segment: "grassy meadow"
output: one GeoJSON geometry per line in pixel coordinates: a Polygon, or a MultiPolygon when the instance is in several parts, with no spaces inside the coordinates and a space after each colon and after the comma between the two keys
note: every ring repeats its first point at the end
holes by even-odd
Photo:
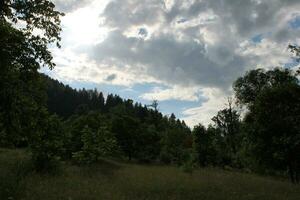
{"type": "Polygon", "coordinates": [[[266,200],[270,199],[279,200],[298,200],[300,196],[300,186],[293,185],[286,180],[280,180],[268,177],[263,177],[255,175],[209,168],[194,170],[193,174],[185,173],[177,167],[167,166],[140,165],[107,161],[88,167],[77,167],[63,162],[60,172],[55,175],[42,175],[31,171],[28,153],[23,150],[14,150],[0,149],[0,199],[49,200],[91,200],[114,199],[118,200],[169,199],[201,199],[213,200],[217,199],[248,200],[266,200]]]}

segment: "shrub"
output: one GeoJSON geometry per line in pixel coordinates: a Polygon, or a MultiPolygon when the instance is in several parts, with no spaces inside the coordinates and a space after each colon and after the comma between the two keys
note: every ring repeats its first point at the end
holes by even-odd
{"type": "Polygon", "coordinates": [[[82,148],[78,151],[73,153],[73,161],[78,164],[90,164],[94,163],[98,161],[100,157],[108,156],[114,153],[117,149],[117,143],[115,138],[112,133],[108,131],[106,127],[101,127],[96,131],[94,131],[87,126],[85,126],[81,132],[81,136],[82,148]]]}
{"type": "Polygon", "coordinates": [[[183,172],[187,173],[191,173],[189,174],[193,173],[194,167],[195,165],[193,161],[191,160],[184,162],[182,166],[180,168],[183,172]]]}
{"type": "Polygon", "coordinates": [[[41,172],[53,172],[58,169],[58,165],[63,145],[62,138],[64,132],[63,127],[59,118],[55,115],[50,116],[45,110],[40,117],[38,127],[39,127],[35,133],[31,134],[29,141],[29,145],[32,155],[32,159],[35,170],[41,172]]]}
{"type": "Polygon", "coordinates": [[[193,150],[194,149],[189,149],[191,150],[185,150],[183,154],[181,162],[182,162],[181,166],[180,167],[181,170],[186,173],[192,173],[194,169],[196,164],[197,156],[193,150]]]}
{"type": "Polygon", "coordinates": [[[172,155],[165,149],[167,148],[163,148],[160,153],[159,158],[159,159],[162,163],[167,164],[171,163],[172,159],[172,155]]]}

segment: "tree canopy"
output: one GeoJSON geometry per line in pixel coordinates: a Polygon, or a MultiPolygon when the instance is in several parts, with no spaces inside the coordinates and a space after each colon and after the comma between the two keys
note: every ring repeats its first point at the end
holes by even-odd
{"type": "Polygon", "coordinates": [[[288,69],[278,68],[273,69],[275,70],[266,71],[262,69],[257,69],[249,71],[243,76],[239,78],[234,82],[233,87],[237,99],[240,104],[248,105],[248,106],[252,104],[255,100],[258,94],[263,90],[267,88],[271,88],[286,83],[297,84],[299,81],[295,75],[294,76],[293,72],[288,69]]]}

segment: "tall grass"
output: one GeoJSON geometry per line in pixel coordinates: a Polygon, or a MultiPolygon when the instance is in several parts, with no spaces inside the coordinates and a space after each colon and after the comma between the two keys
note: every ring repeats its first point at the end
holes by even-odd
{"type": "MultiPolygon", "coordinates": [[[[260,200],[298,200],[300,196],[300,186],[296,186],[291,184],[287,181],[253,175],[207,168],[194,170],[193,173],[184,173],[181,169],[170,166],[160,166],[146,165],[128,164],[109,161],[104,161],[98,164],[88,167],[78,167],[67,164],[63,164],[63,172],[58,175],[43,175],[36,173],[27,174],[20,182],[22,187],[16,188],[19,199],[42,200],[78,200],[115,199],[119,200],[166,199],[182,199],[186,200],[191,199],[207,199],[212,200],[216,199],[249,200],[251,199],[260,200]]],[[[6,168],[7,162],[5,161],[14,159],[18,160],[22,158],[18,157],[19,151],[0,151],[0,172],[2,175],[2,169],[6,168]]]]}
{"type": "Polygon", "coordinates": [[[28,154],[27,154],[23,151],[10,150],[4,149],[0,149],[0,199],[18,199],[19,191],[22,191],[23,184],[22,182],[26,175],[32,171],[32,168],[28,154]]]}

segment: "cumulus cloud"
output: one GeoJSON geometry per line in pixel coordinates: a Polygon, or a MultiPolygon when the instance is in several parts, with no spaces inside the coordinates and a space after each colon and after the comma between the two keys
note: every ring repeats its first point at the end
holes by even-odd
{"type": "Polygon", "coordinates": [[[183,85],[220,86],[227,86],[233,81],[233,77],[236,77],[237,67],[241,68],[244,66],[243,59],[237,55],[234,55],[235,59],[231,59],[226,62],[224,60],[224,66],[220,67],[217,63],[209,58],[206,54],[204,44],[200,43],[196,43],[190,40],[179,41],[172,35],[164,35],[146,40],[141,40],[140,38],[128,37],[118,31],[111,32],[106,40],[95,47],[93,51],[93,58],[99,62],[103,62],[111,64],[117,63],[120,65],[128,64],[132,66],[136,66],[141,65],[145,67],[145,73],[150,76],[168,83],[183,85]]]}
{"type": "MultiPolygon", "coordinates": [[[[262,1],[248,0],[233,4],[232,1],[149,1],[141,1],[135,0],[121,1],[115,0],[108,4],[102,15],[105,19],[105,25],[115,28],[104,42],[99,44],[94,50],[94,58],[101,62],[111,60],[132,65],[145,65],[148,75],[172,84],[195,85],[228,88],[235,78],[254,65],[253,60],[257,53],[268,50],[268,45],[272,44],[269,49],[272,54],[276,48],[276,56],[284,50],[283,46],[287,46],[288,42],[296,37],[296,31],[287,29],[288,22],[297,11],[300,3],[296,1],[262,1]],[[261,45],[250,45],[242,51],[241,44],[247,42],[254,35],[271,31],[270,40],[263,40],[261,45]],[[142,34],[148,35],[144,28],[138,30],[135,37],[126,35],[126,32],[134,27],[145,26],[155,29],[150,39],[142,40],[137,36],[142,34]],[[252,50],[256,49],[254,54],[248,54],[252,50]],[[291,36],[284,40],[284,36],[291,36]]],[[[276,64],[275,62],[266,62],[260,63],[267,66],[276,64]]],[[[281,59],[279,65],[286,60],[281,59]]]]}
{"type": "Polygon", "coordinates": [[[184,117],[183,118],[187,124],[192,127],[197,124],[201,123],[206,126],[211,123],[211,118],[215,115],[217,111],[222,109],[226,107],[226,94],[221,90],[217,88],[206,88],[202,90],[203,94],[207,99],[198,107],[188,109],[183,112],[184,117]]]}
{"type": "Polygon", "coordinates": [[[77,9],[82,7],[93,1],[91,0],[53,0],[54,3],[57,9],[62,12],[66,12],[66,13],[77,9]]]}
{"type": "Polygon", "coordinates": [[[147,100],[151,100],[155,99],[160,101],[171,100],[191,101],[199,101],[201,89],[197,87],[184,88],[182,87],[175,86],[170,88],[165,88],[157,87],[153,88],[153,90],[140,96],[142,98],[147,100]]]}
{"type": "Polygon", "coordinates": [[[102,15],[106,20],[106,25],[124,30],[129,27],[133,25],[138,26],[136,25],[141,25],[145,24],[152,25],[160,22],[161,16],[163,12],[162,11],[164,3],[160,0],[147,0],[143,1],[135,0],[112,0],[106,7],[102,15]]]}
{"type": "Polygon", "coordinates": [[[94,61],[89,59],[89,55],[85,53],[74,52],[71,47],[58,50],[58,49],[51,50],[54,56],[54,62],[59,63],[50,74],[53,77],[60,80],[64,80],[68,82],[76,81],[89,82],[100,84],[110,84],[118,86],[125,86],[130,87],[135,84],[142,83],[160,83],[160,82],[147,75],[142,72],[144,71],[143,67],[132,67],[128,65],[121,66],[102,63],[98,63],[94,61]]]}
{"type": "MultiPolygon", "coordinates": [[[[83,49],[83,38],[91,38],[84,43],[86,52],[71,60],[75,63],[70,69],[59,67],[61,75],[70,78],[103,83],[130,85],[154,82],[162,84],[167,88],[154,88],[149,93],[139,95],[145,99],[157,98],[162,101],[170,99],[199,101],[199,107],[187,110],[183,113],[190,124],[200,121],[207,123],[210,119],[223,104],[225,97],[232,94],[230,88],[233,81],[247,70],[258,67],[270,68],[290,62],[290,55],[286,48],[289,43],[300,43],[298,19],[300,15],[300,0],[246,0],[235,2],[228,0],[190,0],[186,1],[176,0],[114,0],[108,1],[99,8],[100,4],[95,4],[96,0],[92,1],[84,0],[78,1],[70,0],[64,1],[56,0],[58,7],[64,8],[75,16],[69,19],[75,23],[65,23],[67,29],[69,24],[78,24],[79,8],[86,8],[86,13],[94,13],[90,15],[83,14],[92,18],[90,27],[82,23],[83,29],[67,33],[62,39],[77,35],[73,40],[67,40],[66,46],[72,46],[73,54],[83,49]],[[199,95],[206,98],[205,103],[199,100],[199,95]],[[95,26],[97,23],[98,29],[89,28],[95,26]],[[101,41],[97,38],[101,34],[101,41]]],[[[64,66],[64,59],[58,59],[58,65],[64,66]]],[[[62,57],[70,54],[56,53],[62,57]]]]}

